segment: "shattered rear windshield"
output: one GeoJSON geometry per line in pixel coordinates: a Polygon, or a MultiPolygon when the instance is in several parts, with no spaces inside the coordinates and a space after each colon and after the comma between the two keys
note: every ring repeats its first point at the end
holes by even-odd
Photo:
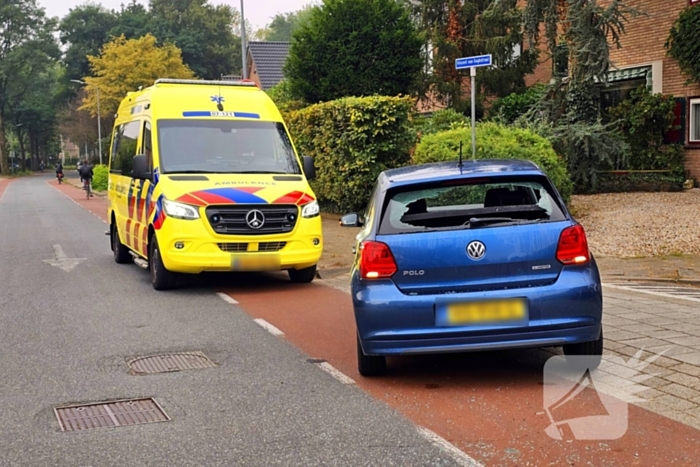
{"type": "Polygon", "coordinates": [[[388,192],[385,200],[384,211],[379,231],[380,234],[389,234],[461,229],[485,228],[565,220],[565,214],[557,202],[554,189],[546,178],[531,176],[452,180],[399,188],[388,192]]]}

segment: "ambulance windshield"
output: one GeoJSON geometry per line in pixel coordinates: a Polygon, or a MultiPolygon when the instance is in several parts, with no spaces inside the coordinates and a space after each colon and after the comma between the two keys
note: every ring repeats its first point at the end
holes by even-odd
{"type": "Polygon", "coordinates": [[[291,142],[282,123],[253,121],[200,119],[175,119],[171,120],[158,120],[156,129],[158,137],[161,173],[190,173],[301,174],[302,172],[293,151],[291,142]]]}

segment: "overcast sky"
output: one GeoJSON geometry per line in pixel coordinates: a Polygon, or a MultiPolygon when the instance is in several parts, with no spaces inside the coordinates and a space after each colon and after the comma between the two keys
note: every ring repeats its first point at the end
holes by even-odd
{"type": "MultiPolygon", "coordinates": [[[[270,22],[271,17],[278,13],[284,13],[298,10],[310,3],[317,3],[317,0],[244,0],[244,14],[249,23],[256,29],[262,28],[270,22]]],[[[38,4],[46,9],[47,15],[62,17],[66,15],[71,8],[86,3],[85,0],[37,0],[38,4]]],[[[94,0],[94,3],[101,3],[105,8],[119,10],[121,4],[128,4],[131,0],[94,0]]],[[[227,4],[232,6],[239,11],[240,7],[240,0],[209,0],[213,4],[227,4]]],[[[140,3],[147,4],[149,0],[140,0],[140,3]]]]}

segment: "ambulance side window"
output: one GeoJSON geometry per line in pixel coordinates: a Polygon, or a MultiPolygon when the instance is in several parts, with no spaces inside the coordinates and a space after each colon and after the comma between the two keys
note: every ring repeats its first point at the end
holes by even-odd
{"type": "Polygon", "coordinates": [[[118,173],[122,175],[130,176],[132,170],[133,160],[136,153],[140,124],[138,120],[120,125],[117,131],[112,157],[110,171],[114,173],[118,173]]]}
{"type": "Polygon", "coordinates": [[[142,148],[141,153],[145,155],[147,159],[149,169],[152,171],[153,169],[153,162],[152,139],[152,134],[150,122],[146,121],[143,128],[142,148]]]}

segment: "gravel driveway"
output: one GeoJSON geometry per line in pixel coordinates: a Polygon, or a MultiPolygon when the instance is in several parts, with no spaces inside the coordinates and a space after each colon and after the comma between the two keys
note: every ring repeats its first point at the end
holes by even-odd
{"type": "Polygon", "coordinates": [[[623,258],[664,255],[700,255],[700,188],[687,191],[672,193],[625,193],[572,196],[571,206],[577,218],[585,228],[591,249],[596,255],[623,258]]]}

